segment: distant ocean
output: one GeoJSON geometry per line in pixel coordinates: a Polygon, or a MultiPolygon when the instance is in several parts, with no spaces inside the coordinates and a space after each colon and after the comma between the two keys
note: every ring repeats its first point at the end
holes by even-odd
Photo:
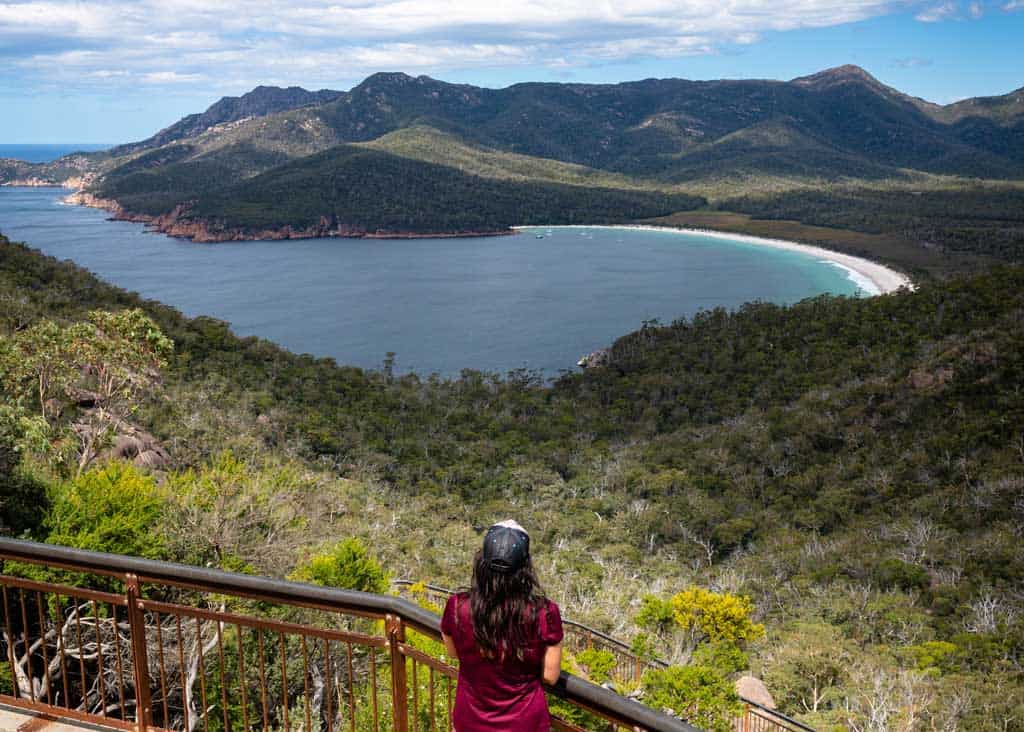
{"type": "Polygon", "coordinates": [[[0,144],[0,158],[10,158],[35,163],[51,161],[73,152],[92,152],[106,149],[113,146],[108,144],[82,144],[65,143],[61,144],[32,144],[26,145],[0,144]]]}

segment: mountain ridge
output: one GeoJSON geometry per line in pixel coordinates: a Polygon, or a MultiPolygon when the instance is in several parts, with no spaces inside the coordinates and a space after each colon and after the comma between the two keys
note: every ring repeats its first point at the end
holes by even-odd
{"type": "MultiPolygon", "coordinates": [[[[127,215],[163,217],[185,210],[228,215],[224,194],[256,178],[273,190],[273,176],[280,173],[314,199],[324,178],[321,164],[308,159],[342,145],[372,145],[393,155],[434,165],[437,182],[462,180],[451,171],[514,187],[528,197],[550,184],[569,185],[575,202],[608,195],[605,189],[644,190],[708,201],[820,186],[904,187],[978,184],[976,180],[1024,181],[1024,107],[1020,93],[937,106],[888,86],[857,65],[844,65],[788,80],[724,80],[648,79],[610,84],[524,82],[496,90],[393,71],[372,74],[347,92],[261,86],[239,97],[225,97],[200,114],[187,116],[148,139],[89,157],[93,168],[73,175],[96,198],[115,201],[127,215]],[[226,206],[220,213],[206,205],[215,198],[226,206]],[[501,170],[506,161],[516,174],[501,170]]],[[[58,182],[73,177],[58,163],[47,168],[0,168],[0,183],[28,179],[58,182]]],[[[381,172],[368,167],[353,175],[350,158],[340,154],[349,193],[360,187],[386,189],[381,172]]],[[[336,214],[334,204],[326,208],[295,228],[312,231],[336,214]]],[[[427,200],[401,195],[406,220],[414,221],[427,200]]],[[[470,210],[484,205],[470,195],[448,203],[470,210]]],[[[625,224],[629,205],[610,219],[625,224]]],[[[578,212],[567,210],[559,224],[578,219],[578,212]]],[[[461,209],[450,220],[470,220],[461,209]]],[[[350,194],[337,189],[338,201],[350,194]]]]}
{"type": "Polygon", "coordinates": [[[249,117],[259,117],[304,106],[334,100],[344,92],[324,89],[314,92],[295,86],[285,88],[260,85],[239,97],[225,96],[206,109],[203,113],[188,115],[158,132],[145,140],[116,147],[112,151],[113,155],[123,154],[158,146],[196,135],[209,128],[217,125],[236,122],[249,117]]]}
{"type": "Polygon", "coordinates": [[[912,103],[924,112],[929,108],[937,111],[932,115],[937,119],[966,116],[958,110],[991,106],[997,101],[1016,96],[1024,97],[1024,87],[1001,95],[972,98],[944,105],[908,95],[883,83],[860,66],[846,64],[784,81],[767,79],[693,80],[675,77],[646,79],[613,83],[597,83],[521,82],[500,88],[479,87],[468,84],[456,84],[439,80],[426,75],[413,76],[400,71],[375,72],[346,92],[326,89],[312,92],[296,86],[285,88],[261,85],[238,97],[223,97],[200,114],[189,115],[145,140],[121,147],[136,149],[164,144],[195,134],[199,129],[240,120],[245,116],[260,117],[293,110],[308,104],[328,104],[339,102],[352,106],[354,97],[367,97],[407,90],[411,86],[427,87],[435,98],[443,91],[459,93],[470,106],[479,106],[487,96],[521,93],[525,90],[548,89],[568,89],[581,96],[593,95],[603,90],[616,89],[634,91],[646,86],[691,86],[695,89],[717,85],[731,85],[734,89],[747,85],[789,85],[820,90],[842,85],[858,84],[912,103]]]}

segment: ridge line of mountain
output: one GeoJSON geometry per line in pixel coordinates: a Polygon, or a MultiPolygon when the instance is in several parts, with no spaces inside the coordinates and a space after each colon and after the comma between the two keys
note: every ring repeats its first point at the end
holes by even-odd
{"type": "Polygon", "coordinates": [[[786,80],[762,78],[754,79],[688,79],[680,77],[647,78],[640,80],[606,83],[519,82],[503,87],[480,87],[468,84],[455,84],[424,75],[413,76],[402,72],[375,72],[347,91],[325,89],[310,91],[298,86],[284,87],[260,85],[239,96],[226,96],[214,103],[202,113],[189,115],[161,130],[145,140],[113,148],[128,150],[150,146],[154,141],[172,136],[177,132],[191,129],[201,133],[200,125],[204,124],[208,126],[236,121],[244,111],[264,110],[262,114],[256,113],[252,116],[262,116],[307,105],[333,102],[379,83],[392,84],[433,83],[475,91],[499,92],[536,85],[563,86],[582,88],[620,88],[651,82],[678,82],[692,84],[739,83],[769,83],[811,86],[822,84],[858,81],[891,91],[916,102],[922,107],[949,110],[973,101],[995,100],[1024,92],[1024,86],[999,95],[973,97],[946,104],[939,104],[922,98],[910,96],[885,84],[861,67],[853,64],[846,64],[786,80]]]}
{"type": "Polygon", "coordinates": [[[100,153],[67,156],[56,163],[34,166],[0,161],[0,181],[77,182],[96,200],[117,203],[116,215],[142,221],[168,233],[206,241],[320,236],[477,235],[535,223],[628,223],[707,208],[828,225],[910,239],[921,249],[935,246],[935,231],[913,197],[948,188],[966,213],[972,195],[1002,185],[997,211],[986,194],[986,210],[951,222],[942,239],[961,249],[997,222],[1005,230],[987,248],[1009,253],[1019,247],[1018,216],[1013,210],[1024,175],[1024,93],[937,106],[888,87],[857,66],[843,66],[787,81],[695,81],[650,79],[616,84],[523,83],[497,91],[398,73],[375,73],[347,93],[259,87],[243,97],[227,97],[199,115],[190,115],[146,141],[100,153]],[[871,191],[898,192],[880,200],[871,191]],[[962,219],[978,221],[965,231],[962,219]]]}

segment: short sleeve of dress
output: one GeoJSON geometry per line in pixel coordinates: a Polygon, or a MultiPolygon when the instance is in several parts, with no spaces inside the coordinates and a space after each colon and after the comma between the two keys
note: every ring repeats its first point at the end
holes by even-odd
{"type": "Polygon", "coordinates": [[[450,595],[447,600],[442,617],[441,628],[442,633],[453,638],[456,625],[457,600],[455,595],[450,595]]]}
{"type": "Polygon", "coordinates": [[[556,645],[562,641],[563,637],[563,630],[559,607],[554,602],[548,601],[546,608],[540,613],[539,622],[540,638],[543,644],[549,646],[556,645]]]}

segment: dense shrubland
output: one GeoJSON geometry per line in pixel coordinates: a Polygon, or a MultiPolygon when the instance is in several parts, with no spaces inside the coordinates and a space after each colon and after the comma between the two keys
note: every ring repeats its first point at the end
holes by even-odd
{"type": "MultiPolygon", "coordinates": [[[[379,587],[388,574],[462,585],[482,527],[513,514],[532,531],[540,576],[567,614],[633,641],[637,649],[688,665],[647,683],[651,700],[682,691],[720,708],[731,703],[721,680],[747,667],[766,681],[782,709],[822,728],[1008,730],[1024,726],[1024,559],[1019,549],[1024,527],[1024,272],[1015,266],[868,300],[819,297],[789,308],[753,303],[732,314],[716,310],[668,325],[649,323],[615,343],[608,366],[546,383],[523,370],[503,376],[467,372],[456,380],[361,370],[286,352],[258,339],[238,339],[217,320],[185,318],[171,309],[102,284],[81,270],[6,242],[0,246],[0,332],[7,354],[35,328],[61,333],[90,322],[90,313],[133,311],[173,342],[173,352],[123,417],[155,434],[173,458],[158,474],[96,460],[77,476],[82,444],[72,433],[86,406],[68,396],[51,412],[28,390],[5,378],[0,421],[0,520],[11,531],[41,539],[275,575],[379,587]],[[693,608],[715,608],[734,623],[727,635],[693,608]]],[[[574,667],[600,678],[603,659],[585,657],[574,667]]]]}

